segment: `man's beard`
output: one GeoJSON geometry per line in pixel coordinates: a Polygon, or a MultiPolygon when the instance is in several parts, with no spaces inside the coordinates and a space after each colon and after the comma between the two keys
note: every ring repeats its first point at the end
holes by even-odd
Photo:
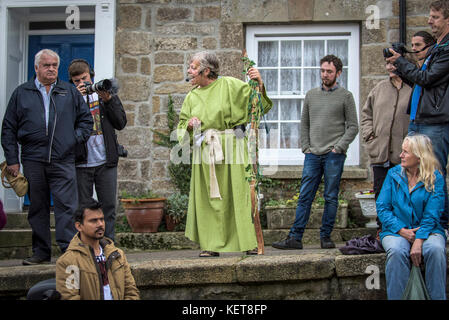
{"type": "MultiPolygon", "coordinates": [[[[335,84],[337,80],[337,77],[335,77],[332,82],[333,83],[326,84],[324,80],[322,80],[322,84],[326,86],[327,87],[332,88],[335,84]]],[[[329,79],[328,81],[330,81],[329,79]]]]}

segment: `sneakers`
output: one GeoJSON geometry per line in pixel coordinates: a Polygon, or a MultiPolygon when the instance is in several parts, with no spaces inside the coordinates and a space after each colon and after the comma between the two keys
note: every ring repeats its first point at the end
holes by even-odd
{"type": "Polygon", "coordinates": [[[322,250],[323,249],[329,249],[334,248],[336,247],[334,242],[329,238],[321,238],[320,241],[322,250]]]}
{"type": "Polygon", "coordinates": [[[290,250],[303,249],[302,241],[299,241],[291,237],[288,237],[288,238],[282,241],[272,243],[272,247],[279,249],[290,250]]]}
{"type": "Polygon", "coordinates": [[[44,264],[48,264],[50,263],[50,259],[45,259],[35,256],[33,256],[23,260],[22,263],[24,265],[33,265],[44,264]]]}

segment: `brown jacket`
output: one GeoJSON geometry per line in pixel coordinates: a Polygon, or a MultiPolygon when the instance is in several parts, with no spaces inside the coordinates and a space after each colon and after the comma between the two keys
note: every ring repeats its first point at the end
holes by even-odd
{"type": "MultiPolygon", "coordinates": [[[[103,288],[100,271],[92,248],[86,245],[82,242],[77,233],[72,240],[67,250],[56,262],[56,288],[61,295],[63,300],[104,300],[103,288]]],[[[132,275],[130,267],[122,250],[116,248],[111,239],[105,238],[100,241],[107,261],[106,265],[111,292],[114,300],[139,300],[139,293],[132,275]]]]}
{"type": "Polygon", "coordinates": [[[400,160],[399,156],[401,152],[402,142],[408,132],[409,116],[406,112],[412,90],[408,85],[403,82],[400,91],[392,84],[390,78],[380,82],[373,88],[369,94],[366,102],[362,109],[360,125],[362,138],[369,156],[371,164],[379,164],[384,163],[388,160],[395,164],[399,164],[400,160]]]}

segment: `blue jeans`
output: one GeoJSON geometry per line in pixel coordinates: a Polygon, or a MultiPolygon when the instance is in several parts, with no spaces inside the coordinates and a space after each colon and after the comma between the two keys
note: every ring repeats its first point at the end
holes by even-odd
{"type": "Polygon", "coordinates": [[[425,135],[429,137],[432,143],[433,148],[435,155],[438,160],[440,164],[444,179],[445,201],[445,209],[440,219],[440,222],[444,229],[448,229],[449,211],[449,207],[447,190],[446,177],[447,174],[446,169],[448,159],[449,151],[449,124],[418,124],[411,121],[408,130],[409,134],[413,133],[417,133],[425,135]]]}
{"type": "Polygon", "coordinates": [[[301,242],[304,231],[309,219],[311,206],[314,199],[323,175],[324,175],[324,193],[325,205],[322,220],[322,225],[320,229],[320,238],[326,238],[330,237],[335,221],[336,214],[338,209],[338,198],[341,176],[343,171],[346,154],[329,152],[323,155],[315,155],[309,152],[305,156],[304,167],[302,177],[299,197],[296,212],[295,220],[290,230],[290,236],[301,242]]]}
{"type": "MultiPolygon", "coordinates": [[[[385,272],[386,276],[387,292],[388,299],[393,300],[400,300],[406,287],[409,278],[411,266],[410,254],[411,246],[410,242],[401,236],[385,236],[382,241],[382,245],[386,252],[386,268],[385,272]]],[[[439,234],[434,233],[429,235],[428,239],[424,241],[422,249],[422,254],[424,258],[425,270],[425,281],[428,292],[432,300],[446,300],[446,294],[445,290],[446,284],[446,263],[445,238],[439,234]]]]}

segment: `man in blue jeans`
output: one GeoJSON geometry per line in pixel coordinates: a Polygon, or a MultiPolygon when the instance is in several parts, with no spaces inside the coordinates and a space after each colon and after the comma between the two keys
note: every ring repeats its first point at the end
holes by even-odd
{"type": "Polygon", "coordinates": [[[324,174],[324,191],[325,205],[320,232],[321,248],[334,248],[335,244],[330,240],[338,207],[338,198],[340,181],[344,166],[347,149],[358,133],[358,124],[356,108],[352,93],[342,87],[336,81],[341,74],[343,65],[340,59],[332,54],[320,59],[320,70],[322,85],[307,92],[304,103],[301,119],[301,146],[305,156],[304,166],[295,220],[288,237],[282,241],[273,243],[272,246],[279,249],[302,249],[302,237],[310,215],[310,209],[321,180],[324,174]]]}
{"type": "Polygon", "coordinates": [[[392,56],[386,60],[395,65],[399,75],[414,84],[413,90],[407,111],[410,115],[409,133],[418,133],[426,135],[430,138],[436,156],[441,166],[445,184],[445,209],[439,221],[444,229],[448,230],[448,214],[449,210],[446,181],[446,169],[449,151],[449,36],[449,1],[440,0],[431,2],[428,22],[437,43],[428,49],[424,62],[421,67],[417,67],[392,49],[390,49],[392,56]]]}

